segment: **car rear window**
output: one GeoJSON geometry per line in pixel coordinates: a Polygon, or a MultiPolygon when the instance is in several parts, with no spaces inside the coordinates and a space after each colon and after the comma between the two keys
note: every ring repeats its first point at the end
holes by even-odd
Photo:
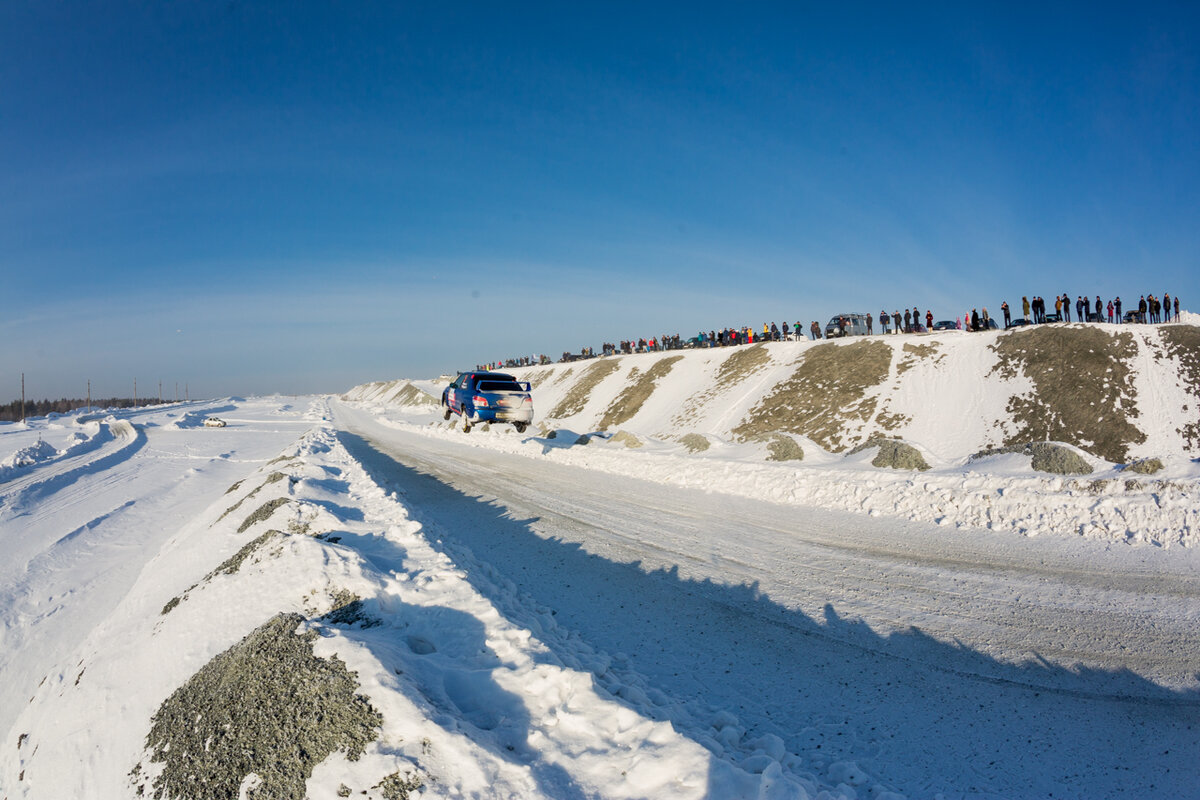
{"type": "Polygon", "coordinates": [[[511,380],[502,381],[487,380],[478,382],[477,387],[479,391],[490,392],[512,391],[520,392],[525,390],[515,381],[511,380]]]}

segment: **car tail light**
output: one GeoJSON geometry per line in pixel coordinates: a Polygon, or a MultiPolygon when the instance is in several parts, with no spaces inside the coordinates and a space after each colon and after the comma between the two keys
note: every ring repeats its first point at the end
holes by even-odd
{"type": "Polygon", "coordinates": [[[523,401],[523,403],[528,404],[532,404],[532,398],[528,396],[526,396],[523,401]]]}
{"type": "Polygon", "coordinates": [[[485,397],[481,396],[474,396],[472,399],[473,404],[478,407],[489,407],[488,401],[485,397]]]}

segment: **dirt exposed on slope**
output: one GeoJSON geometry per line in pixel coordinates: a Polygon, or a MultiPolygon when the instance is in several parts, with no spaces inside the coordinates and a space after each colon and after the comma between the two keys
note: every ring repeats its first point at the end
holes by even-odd
{"type": "Polygon", "coordinates": [[[397,394],[393,402],[398,405],[405,406],[435,406],[439,405],[439,401],[410,383],[407,383],[403,389],[397,394]]]}
{"type": "Polygon", "coordinates": [[[1147,436],[1130,421],[1138,416],[1136,402],[1137,392],[1129,365],[1138,352],[1132,334],[1125,332],[1111,334],[1093,326],[1083,327],[1045,326],[999,337],[991,347],[1000,358],[990,374],[1009,379],[1022,375],[1033,381],[1033,392],[1009,398],[1007,409],[1015,425],[1003,443],[1007,446],[1032,441],[1063,441],[1119,464],[1126,460],[1130,446],[1144,442],[1147,436]]]}
{"type": "Polygon", "coordinates": [[[358,760],[367,744],[376,739],[384,718],[359,693],[356,677],[339,658],[319,659],[312,650],[316,632],[293,633],[304,618],[297,614],[279,614],[211,661],[166,700],[154,715],[146,742],[151,762],[163,764],[161,773],[149,780],[140,764],[130,776],[140,795],[150,790],[153,797],[201,797],[223,800],[238,799],[243,779],[254,773],[259,783],[248,795],[259,800],[277,800],[305,797],[305,784],[314,766],[336,751],[344,751],[350,760],[358,760]]]}
{"type": "Polygon", "coordinates": [[[548,415],[553,418],[563,418],[572,416],[581,412],[586,405],[595,386],[618,369],[619,363],[618,359],[609,358],[598,361],[587,368],[567,394],[548,415]]]}
{"type": "Polygon", "coordinates": [[[1200,449],[1200,328],[1190,325],[1170,325],[1158,329],[1168,355],[1177,359],[1180,365],[1180,375],[1192,400],[1183,410],[1192,412],[1193,421],[1186,424],[1178,431],[1184,439],[1184,449],[1192,453],[1200,449]]]}
{"type": "Polygon", "coordinates": [[[658,360],[645,373],[632,372],[630,376],[632,381],[610,405],[599,422],[599,429],[605,430],[612,426],[623,424],[634,416],[653,392],[658,381],[670,372],[674,364],[684,357],[676,355],[658,360]]]}
{"type": "Polygon", "coordinates": [[[770,362],[770,356],[764,344],[738,348],[721,362],[712,386],[705,391],[689,399],[682,411],[673,418],[675,425],[682,425],[694,417],[712,399],[734,387],[761,370],[770,362]]]}
{"type": "Polygon", "coordinates": [[[780,383],[750,413],[746,420],[732,432],[744,441],[777,430],[806,436],[831,452],[841,452],[860,438],[862,429],[875,412],[877,399],[867,396],[868,391],[882,384],[888,377],[892,355],[891,345],[876,341],[864,341],[846,345],[827,343],[810,348],[791,377],[780,383]]]}

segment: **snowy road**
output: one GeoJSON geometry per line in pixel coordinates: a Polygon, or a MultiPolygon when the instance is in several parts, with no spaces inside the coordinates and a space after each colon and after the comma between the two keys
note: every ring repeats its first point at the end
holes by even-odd
{"type": "Polygon", "coordinates": [[[1195,553],[965,531],[759,502],[582,469],[381,425],[367,412],[335,405],[344,443],[380,484],[403,493],[405,502],[452,556],[463,547],[490,564],[579,635],[684,707],[706,705],[734,712],[749,736],[773,732],[817,771],[836,776],[838,762],[849,760],[909,797],[1095,797],[1148,792],[1154,796],[1197,797],[1195,764],[1200,762],[1200,561],[1195,553]]]}

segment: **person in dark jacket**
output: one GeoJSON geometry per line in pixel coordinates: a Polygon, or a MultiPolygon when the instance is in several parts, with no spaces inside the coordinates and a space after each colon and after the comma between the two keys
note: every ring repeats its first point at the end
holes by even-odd
{"type": "Polygon", "coordinates": [[[885,334],[889,333],[889,317],[885,310],[881,310],[879,317],[881,328],[881,333],[885,334]]]}
{"type": "Polygon", "coordinates": [[[822,333],[819,325],[817,321],[813,321],[810,328],[811,335],[813,340],[818,340],[822,338],[822,333]]]}
{"type": "Polygon", "coordinates": [[[911,332],[911,315],[910,311],[906,308],[903,318],[904,322],[904,330],[906,333],[911,332]]]}
{"type": "Polygon", "coordinates": [[[866,318],[867,334],[870,335],[873,333],[873,316],[867,313],[866,318]]]}
{"type": "Polygon", "coordinates": [[[1173,299],[1174,322],[1180,322],[1180,316],[1179,299],[1177,294],[1173,299]]]}
{"type": "Polygon", "coordinates": [[[977,309],[972,309],[971,316],[971,331],[976,332],[981,330],[980,323],[980,317],[977,309]]]}
{"type": "Polygon", "coordinates": [[[1005,328],[1009,328],[1011,321],[1010,308],[1006,301],[1002,301],[1001,308],[1005,328]]]}
{"type": "Polygon", "coordinates": [[[898,310],[894,310],[893,315],[894,329],[893,333],[897,334],[901,333],[901,323],[902,319],[900,314],[898,310]]]}

